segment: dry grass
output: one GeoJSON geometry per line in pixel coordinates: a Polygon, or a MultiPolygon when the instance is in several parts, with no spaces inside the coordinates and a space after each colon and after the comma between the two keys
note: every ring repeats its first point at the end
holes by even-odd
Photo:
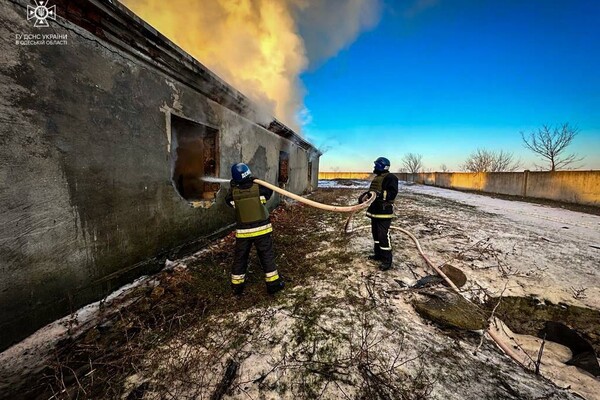
{"type": "MultiPolygon", "coordinates": [[[[235,237],[231,234],[189,264],[189,268],[160,273],[156,277],[160,284],[153,288],[140,288],[122,301],[139,296],[138,301],[121,310],[111,319],[102,321],[95,327],[80,337],[62,342],[57,348],[53,364],[45,370],[40,389],[44,394],[58,398],[116,398],[122,396],[124,378],[144,367],[141,363],[147,354],[193,326],[202,326],[202,321],[214,315],[234,314],[252,307],[268,304],[276,300],[266,295],[260,267],[254,251],[251,257],[246,292],[241,301],[230,294],[229,273],[235,237]]],[[[325,273],[323,269],[317,266],[322,260],[306,259],[305,255],[314,250],[314,243],[323,239],[322,224],[323,214],[302,204],[282,205],[272,213],[276,259],[281,275],[285,280],[288,288],[317,279],[325,273]]],[[[338,200],[338,195],[333,191],[324,190],[317,193],[315,199],[329,204],[338,200]]],[[[193,338],[201,342],[209,333],[209,329],[193,338]]],[[[339,235],[333,235],[332,241],[339,245],[345,240],[339,235]]],[[[333,263],[343,261],[344,255],[341,251],[333,263]]],[[[340,224],[344,217],[334,216],[340,219],[340,224]]]]}
{"type": "MultiPolygon", "coordinates": [[[[464,395],[474,383],[491,398],[516,398],[528,388],[508,376],[521,373],[511,365],[494,359],[498,350],[485,344],[478,349],[478,358],[460,349],[478,344],[479,336],[456,331],[440,333],[440,329],[416,321],[405,303],[412,295],[410,291],[399,291],[396,282],[377,272],[375,267],[361,261],[370,249],[367,238],[349,238],[341,233],[345,215],[326,213],[295,203],[281,205],[272,215],[277,267],[287,284],[286,291],[274,297],[266,296],[262,271],[254,254],[250,261],[247,290],[241,300],[230,295],[229,276],[234,238],[230,235],[194,257],[185,260],[188,268],[157,274],[158,286],[139,289],[129,296],[140,299],[78,338],[62,343],[57,350],[53,364],[47,368],[40,397],[102,399],[170,399],[273,398],[411,399],[445,398],[443,386],[452,387],[464,395]],[[505,397],[499,384],[517,387],[515,396],[505,397]]],[[[502,253],[482,241],[472,241],[467,233],[454,229],[449,233],[457,236],[451,249],[441,248],[439,254],[461,262],[480,258],[510,276],[502,253]]],[[[432,241],[447,234],[447,223],[426,211],[416,210],[415,199],[406,197],[396,211],[401,222],[432,241]]],[[[329,204],[344,204],[359,191],[324,189],[315,193],[311,198],[329,204]]],[[[408,262],[418,260],[412,247],[406,244],[396,251],[408,262]]],[[[433,204],[433,200],[425,196],[418,201],[433,204]]]]}

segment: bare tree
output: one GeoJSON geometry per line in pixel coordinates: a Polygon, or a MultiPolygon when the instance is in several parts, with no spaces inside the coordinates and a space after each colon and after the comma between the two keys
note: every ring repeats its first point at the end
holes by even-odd
{"type": "Polygon", "coordinates": [[[449,169],[446,164],[441,164],[439,168],[440,168],[440,171],[445,173],[450,171],[449,170],[449,169]]]}
{"type": "Polygon", "coordinates": [[[403,167],[410,173],[417,173],[423,169],[422,158],[422,154],[410,153],[406,153],[402,160],[403,167]]]}
{"type": "Polygon", "coordinates": [[[464,171],[475,172],[488,172],[490,168],[492,161],[492,155],[490,151],[483,149],[477,149],[475,152],[471,153],[465,162],[461,167],[464,171]]]}
{"type": "Polygon", "coordinates": [[[513,172],[521,167],[521,160],[515,160],[513,153],[501,150],[497,152],[493,152],[491,168],[490,167],[491,172],[513,172]]]}
{"type": "Polygon", "coordinates": [[[536,131],[532,132],[527,136],[521,131],[521,136],[524,143],[525,147],[538,154],[549,164],[545,169],[553,171],[571,166],[583,160],[583,158],[574,153],[566,155],[565,151],[579,132],[578,128],[572,127],[567,123],[565,123],[560,126],[553,127],[545,125],[536,131]]]}
{"type": "Polygon", "coordinates": [[[461,167],[463,170],[471,172],[508,172],[517,170],[521,164],[519,160],[515,160],[512,153],[501,150],[496,152],[485,149],[477,149],[475,152],[471,153],[465,162],[461,167]]]}

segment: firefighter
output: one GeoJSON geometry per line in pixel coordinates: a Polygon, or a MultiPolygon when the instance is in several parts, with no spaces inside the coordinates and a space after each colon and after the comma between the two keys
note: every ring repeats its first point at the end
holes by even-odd
{"type": "Polygon", "coordinates": [[[231,283],[234,294],[240,295],[244,292],[246,271],[248,266],[248,257],[253,244],[255,245],[260,262],[264,272],[267,290],[268,294],[274,294],[284,288],[284,282],[279,276],[275,262],[272,237],[272,226],[269,219],[269,213],[265,205],[267,201],[272,195],[272,191],[255,183],[249,167],[243,163],[237,163],[232,166],[231,171],[232,176],[231,187],[226,197],[226,204],[235,209],[236,221],[236,241],[231,276],[231,283]]]}
{"type": "MultiPolygon", "coordinates": [[[[389,230],[393,216],[394,210],[394,201],[398,193],[398,178],[393,174],[389,172],[390,162],[387,158],[379,157],[374,162],[374,172],[376,176],[371,182],[369,190],[376,192],[376,199],[369,207],[366,214],[371,220],[372,235],[374,242],[374,254],[368,257],[369,259],[380,263],[379,269],[386,271],[390,269],[392,265],[392,251],[389,230]]],[[[359,198],[359,204],[367,200],[369,192],[365,192],[359,198]]]]}

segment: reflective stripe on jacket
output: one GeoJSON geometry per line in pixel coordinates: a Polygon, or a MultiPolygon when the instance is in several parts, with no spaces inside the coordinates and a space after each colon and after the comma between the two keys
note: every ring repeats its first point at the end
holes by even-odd
{"type": "Polygon", "coordinates": [[[271,223],[267,223],[267,224],[253,228],[241,229],[236,229],[236,238],[250,238],[259,236],[264,235],[273,231],[271,223]]]}
{"type": "Polygon", "coordinates": [[[390,219],[394,217],[393,212],[393,204],[391,208],[392,212],[393,213],[385,214],[376,214],[368,212],[366,212],[366,216],[372,218],[384,219],[386,218],[390,219]]]}

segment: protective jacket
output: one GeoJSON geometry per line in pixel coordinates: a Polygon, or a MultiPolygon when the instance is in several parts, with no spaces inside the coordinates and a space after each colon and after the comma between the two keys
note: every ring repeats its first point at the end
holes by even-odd
{"type": "Polygon", "coordinates": [[[272,232],[272,227],[269,220],[269,213],[265,205],[272,194],[271,190],[254,183],[251,178],[238,183],[232,180],[230,190],[226,197],[226,203],[230,206],[235,208],[237,226],[236,233],[236,237],[241,238],[249,238],[263,235],[272,232]]]}
{"type": "MultiPolygon", "coordinates": [[[[398,178],[393,174],[387,171],[379,172],[376,171],[377,176],[372,180],[369,191],[374,191],[376,194],[376,198],[372,204],[369,207],[366,213],[367,216],[374,219],[389,219],[393,218],[393,203],[398,193],[398,178]]],[[[368,192],[364,192],[359,198],[359,203],[365,201],[368,195],[368,192]]]]}
{"type": "Polygon", "coordinates": [[[238,183],[232,179],[230,190],[226,197],[226,203],[230,206],[235,208],[237,225],[234,258],[231,273],[231,282],[234,293],[239,295],[243,293],[244,289],[249,256],[252,246],[256,247],[258,258],[265,274],[265,281],[268,293],[274,294],[284,288],[284,281],[280,278],[275,261],[275,255],[273,249],[272,227],[269,218],[269,214],[265,204],[272,194],[271,190],[254,183],[252,178],[247,178],[238,183]]]}

